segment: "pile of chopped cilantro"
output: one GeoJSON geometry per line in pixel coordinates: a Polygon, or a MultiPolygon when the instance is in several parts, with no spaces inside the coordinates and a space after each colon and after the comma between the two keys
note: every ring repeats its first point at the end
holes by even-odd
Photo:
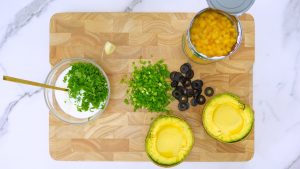
{"type": "Polygon", "coordinates": [[[166,64],[164,64],[162,60],[161,60],[152,65],[150,61],[140,61],[139,65],[137,65],[133,61],[133,71],[130,78],[122,81],[128,84],[127,95],[124,101],[127,104],[131,104],[134,108],[134,112],[138,109],[146,109],[151,112],[169,112],[169,109],[167,107],[171,101],[172,98],[170,93],[171,87],[167,80],[169,76],[170,72],[169,72],[166,64]]]}
{"type": "Polygon", "coordinates": [[[75,103],[78,111],[82,112],[83,111],[88,111],[88,110],[92,111],[99,108],[103,109],[107,99],[108,95],[108,85],[105,77],[96,66],[90,63],[79,62],[71,65],[72,66],[69,72],[64,76],[64,82],[68,82],[69,97],[75,99],[75,103]]]}

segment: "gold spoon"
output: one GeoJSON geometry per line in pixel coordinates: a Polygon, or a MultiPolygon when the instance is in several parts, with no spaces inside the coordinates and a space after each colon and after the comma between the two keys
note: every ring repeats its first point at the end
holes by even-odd
{"type": "Polygon", "coordinates": [[[54,86],[48,85],[41,83],[30,81],[26,80],[13,77],[7,76],[3,76],[3,80],[9,81],[17,83],[25,84],[35,86],[37,86],[50,89],[65,91],[69,91],[68,90],[67,88],[63,88],[54,86]]]}

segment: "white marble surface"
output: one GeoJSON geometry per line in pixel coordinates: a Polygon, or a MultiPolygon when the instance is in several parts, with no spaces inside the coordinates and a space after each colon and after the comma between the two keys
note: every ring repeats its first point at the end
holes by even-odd
{"type": "MultiPolygon", "coordinates": [[[[249,12],[255,17],[256,29],[256,59],[254,69],[254,108],[256,112],[255,131],[255,154],[252,160],[248,162],[208,163],[184,163],[174,168],[226,168],[235,169],[239,168],[248,169],[256,168],[261,169],[280,169],[287,168],[296,169],[300,168],[300,53],[300,0],[257,0],[249,12]]],[[[49,58],[49,20],[53,13],[71,11],[128,11],[132,10],[138,12],[195,12],[207,6],[205,0],[144,0],[133,8],[128,6],[132,0],[116,0],[104,1],[86,0],[82,1],[78,0],[67,1],[63,0],[12,0],[0,2],[0,75],[5,74],[43,82],[50,69],[49,58]]],[[[128,162],[60,162],[52,160],[48,152],[48,109],[44,101],[42,92],[37,88],[9,83],[0,80],[0,169],[7,169],[28,168],[32,169],[49,168],[68,168],[72,169],[81,168],[158,168],[150,162],[140,162],[136,163],[128,162]]]]}

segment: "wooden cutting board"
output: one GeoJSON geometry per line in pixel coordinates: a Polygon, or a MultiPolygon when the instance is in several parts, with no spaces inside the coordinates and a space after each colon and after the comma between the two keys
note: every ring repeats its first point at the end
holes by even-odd
{"type": "MultiPolygon", "coordinates": [[[[152,118],[158,115],[158,113],[149,113],[141,111],[133,112],[133,108],[123,103],[127,86],[119,83],[123,76],[132,72],[131,62],[141,59],[156,61],[163,58],[171,71],[178,70],[181,64],[189,61],[182,51],[181,44],[181,36],[187,28],[195,13],[60,13],[53,16],[50,23],[50,62],[52,66],[56,64],[64,58],[79,57],[79,56],[92,59],[98,63],[108,75],[111,85],[111,99],[105,113],[95,121],[83,126],[78,126],[67,124],[58,120],[50,113],[49,118],[49,147],[52,158],[57,160],[104,161],[149,161],[145,152],[144,145],[145,138],[152,118]],[[115,53],[109,56],[101,56],[105,41],[110,41],[118,46],[115,53]]],[[[235,93],[241,97],[243,101],[252,105],[252,70],[254,59],[254,21],[251,15],[245,14],[240,17],[244,32],[242,45],[236,54],[228,59],[223,61],[206,65],[191,63],[195,72],[195,78],[202,78],[206,86],[213,86],[217,94],[227,91],[235,93]]],[[[185,112],[178,112],[175,100],[170,106],[176,114],[184,118],[192,127],[195,137],[195,144],[186,161],[245,161],[252,158],[254,150],[254,129],[244,141],[232,144],[227,144],[216,141],[206,134],[201,123],[202,106],[193,107],[185,112]]]]}

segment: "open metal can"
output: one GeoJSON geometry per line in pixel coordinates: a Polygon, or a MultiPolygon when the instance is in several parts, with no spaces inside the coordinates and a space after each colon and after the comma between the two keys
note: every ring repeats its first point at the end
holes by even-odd
{"type": "Polygon", "coordinates": [[[242,41],[242,27],[240,22],[238,18],[235,16],[223,11],[216,9],[209,8],[205,8],[196,14],[190,24],[188,29],[182,38],[182,44],[183,50],[187,57],[188,57],[193,61],[200,64],[206,64],[225,59],[227,57],[235,53],[236,51],[239,47],[242,41]],[[197,51],[196,47],[193,44],[191,40],[191,29],[196,18],[203,13],[210,10],[211,10],[219,13],[226,17],[231,21],[235,28],[237,33],[236,42],[229,53],[223,56],[208,56],[202,53],[200,52],[202,51],[197,51]]]}

